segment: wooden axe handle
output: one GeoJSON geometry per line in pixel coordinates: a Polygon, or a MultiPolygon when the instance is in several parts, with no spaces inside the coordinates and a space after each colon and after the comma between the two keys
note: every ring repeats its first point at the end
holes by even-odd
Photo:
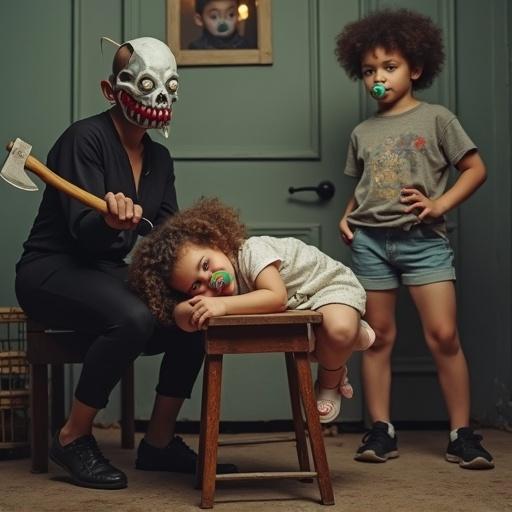
{"type": "MultiPolygon", "coordinates": [[[[29,155],[25,162],[24,167],[38,176],[44,182],[69,196],[94,209],[103,214],[107,214],[108,210],[106,201],[90,193],[66,180],[55,173],[48,168],[35,157],[29,155]]],[[[12,141],[6,146],[9,152],[12,148],[14,143],[12,141]]]]}

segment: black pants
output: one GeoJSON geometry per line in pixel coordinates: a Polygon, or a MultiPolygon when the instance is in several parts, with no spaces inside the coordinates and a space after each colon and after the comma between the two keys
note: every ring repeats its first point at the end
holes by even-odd
{"type": "Polygon", "coordinates": [[[52,328],[67,328],[92,334],[96,336],[87,353],[75,394],[76,398],[87,405],[97,409],[105,407],[111,392],[130,363],[142,353],[155,354],[164,352],[156,391],[163,396],[189,398],[202,363],[204,352],[201,333],[186,333],[174,327],[165,327],[157,323],[144,303],[131,291],[126,283],[127,267],[125,263],[99,262],[83,262],[66,255],[50,255],[18,266],[16,278],[16,294],[20,305],[30,318],[52,328]]]}

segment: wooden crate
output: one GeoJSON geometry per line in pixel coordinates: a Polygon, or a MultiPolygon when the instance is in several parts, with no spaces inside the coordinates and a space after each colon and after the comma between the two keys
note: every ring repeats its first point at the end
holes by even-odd
{"type": "Polygon", "coordinates": [[[26,317],[21,309],[14,307],[0,307],[0,450],[9,450],[28,447],[29,443],[29,408],[30,404],[29,387],[29,380],[30,376],[28,363],[26,359],[26,317]]]}

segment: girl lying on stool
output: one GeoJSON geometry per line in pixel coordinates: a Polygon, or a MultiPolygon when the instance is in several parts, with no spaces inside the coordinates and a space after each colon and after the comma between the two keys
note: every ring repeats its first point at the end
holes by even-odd
{"type": "Polygon", "coordinates": [[[157,319],[165,323],[175,322],[183,330],[191,332],[205,328],[210,317],[234,314],[247,314],[280,312],[289,309],[312,309],[323,313],[323,323],[313,326],[316,342],[313,356],[319,363],[316,387],[318,412],[322,423],[331,422],[340,414],[341,396],[352,398],[353,390],[348,381],[346,362],[354,350],[365,350],[374,342],[375,334],[371,328],[361,317],[365,312],[366,293],[350,269],[310,245],[295,238],[277,238],[266,236],[246,237],[245,227],[234,210],[215,199],[202,199],[193,206],[176,214],[141,242],[134,253],[130,273],[130,282],[147,304],[157,319]]]}

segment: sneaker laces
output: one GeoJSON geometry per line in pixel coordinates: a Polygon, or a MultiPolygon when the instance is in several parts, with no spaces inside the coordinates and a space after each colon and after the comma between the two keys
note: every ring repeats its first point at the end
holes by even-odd
{"type": "Polygon", "coordinates": [[[480,443],[483,439],[483,436],[474,432],[467,432],[462,435],[458,435],[457,441],[458,439],[464,447],[482,449],[480,443]]]}
{"type": "Polygon", "coordinates": [[[387,431],[382,428],[373,428],[364,435],[362,440],[362,444],[373,443],[379,443],[379,441],[383,441],[383,442],[387,441],[390,436],[387,431]]]}

